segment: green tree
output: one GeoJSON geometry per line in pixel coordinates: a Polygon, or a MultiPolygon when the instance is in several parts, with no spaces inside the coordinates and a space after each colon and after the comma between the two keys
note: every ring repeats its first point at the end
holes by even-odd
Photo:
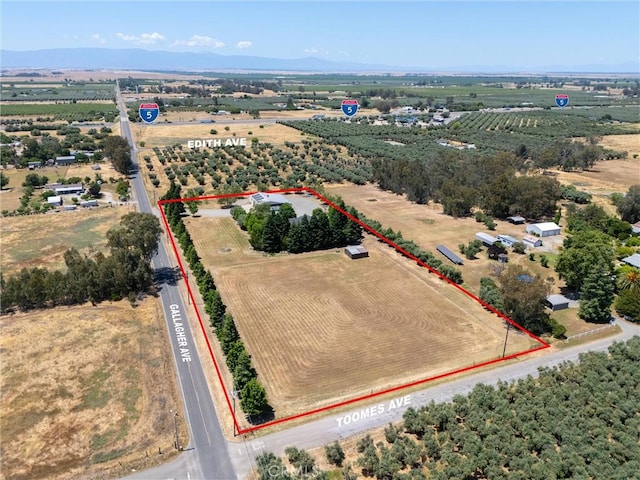
{"type": "Polygon", "coordinates": [[[622,199],[621,198],[617,205],[617,211],[623,220],[632,224],[640,221],[640,185],[632,185],[622,199]]]}
{"type": "Polygon", "coordinates": [[[265,452],[256,457],[256,462],[259,480],[292,480],[292,476],[288,473],[284,464],[283,463],[281,458],[277,457],[272,452],[265,452]]]}
{"type": "Polygon", "coordinates": [[[334,443],[325,446],[325,453],[328,463],[341,467],[346,457],[344,452],[339,442],[335,441],[334,443]]]}
{"type": "Polygon", "coordinates": [[[580,293],[580,301],[579,314],[580,318],[590,322],[603,323],[608,322],[611,317],[611,308],[614,298],[614,285],[607,267],[603,266],[599,267],[597,266],[592,269],[584,280],[580,293]]]}
{"type": "Polygon", "coordinates": [[[48,177],[43,175],[41,176],[36,173],[31,173],[26,175],[24,182],[22,184],[23,187],[31,187],[36,188],[45,185],[48,181],[48,177]]]}
{"type": "Polygon", "coordinates": [[[88,188],[88,192],[91,197],[96,198],[100,196],[101,186],[98,182],[92,182],[89,186],[88,188]]]}
{"type": "Polygon", "coordinates": [[[0,172],[0,190],[2,189],[9,184],[9,177],[5,176],[4,173],[0,172]]]}
{"type": "Polygon", "coordinates": [[[122,174],[128,174],[133,166],[133,163],[131,157],[131,148],[128,142],[124,137],[111,135],[105,139],[105,144],[103,150],[104,155],[109,158],[115,170],[122,174]]]}
{"type": "Polygon", "coordinates": [[[636,293],[636,294],[640,295],[640,269],[628,266],[630,267],[626,268],[619,273],[617,283],[619,290],[629,290],[636,293]]]}
{"type": "Polygon", "coordinates": [[[132,212],[123,216],[120,222],[119,226],[111,228],[107,233],[108,244],[112,251],[116,249],[120,249],[137,252],[146,262],[150,262],[158,247],[160,235],[162,231],[158,218],[154,215],[149,213],[142,213],[132,212]]]}
{"type": "Polygon", "coordinates": [[[609,274],[613,274],[613,262],[615,257],[611,239],[606,234],[591,229],[576,232],[563,241],[563,250],[557,258],[555,268],[561,279],[564,279],[569,288],[580,290],[583,282],[594,265],[604,265],[609,274]]]}
{"type": "Polygon", "coordinates": [[[620,292],[615,300],[614,307],[617,313],[624,316],[634,322],[640,322],[640,295],[629,289],[627,289],[620,292]]]}
{"type": "Polygon", "coordinates": [[[479,298],[499,311],[502,311],[503,307],[502,295],[499,288],[491,278],[487,277],[482,277],[480,280],[479,298]]]}
{"type": "Polygon", "coordinates": [[[546,298],[549,293],[549,285],[541,278],[532,274],[519,265],[510,265],[500,278],[502,301],[505,314],[525,328],[535,333],[541,333],[548,329],[548,315],[546,311],[546,298]]]}
{"type": "Polygon", "coordinates": [[[245,386],[242,390],[240,404],[242,409],[245,414],[253,417],[258,416],[266,412],[269,407],[265,390],[256,378],[252,378],[245,386]]]}
{"type": "Polygon", "coordinates": [[[279,253],[282,249],[282,241],[278,225],[278,220],[275,212],[271,212],[271,213],[266,220],[262,236],[262,250],[268,253],[279,253]]]}
{"type": "Polygon", "coordinates": [[[305,476],[304,475],[312,473],[315,467],[315,460],[307,451],[293,447],[287,447],[284,452],[287,456],[289,461],[296,469],[298,474],[305,476]]]}

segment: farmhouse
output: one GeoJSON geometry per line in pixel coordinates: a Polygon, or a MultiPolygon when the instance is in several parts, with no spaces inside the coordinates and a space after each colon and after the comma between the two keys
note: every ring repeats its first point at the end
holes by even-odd
{"type": "Polygon", "coordinates": [[[55,158],[55,165],[60,166],[68,165],[72,164],[76,162],[76,158],[75,155],[71,155],[67,156],[59,156],[55,158]]]}
{"type": "Polygon", "coordinates": [[[271,210],[277,211],[281,205],[286,203],[290,203],[283,195],[258,192],[258,193],[251,195],[249,199],[251,206],[262,205],[269,205],[271,208],[271,210]]]}
{"type": "Polygon", "coordinates": [[[463,262],[461,258],[445,246],[441,244],[442,245],[438,245],[436,249],[446,257],[452,262],[455,264],[459,265],[463,265],[463,262]]]}
{"type": "Polygon", "coordinates": [[[553,236],[561,234],[561,229],[556,223],[552,222],[543,222],[541,223],[531,224],[526,226],[526,232],[540,237],[553,236]]]}
{"type": "Polygon", "coordinates": [[[638,268],[640,268],[640,254],[637,253],[630,256],[623,258],[622,261],[623,262],[631,266],[638,268]]]}
{"type": "Polygon", "coordinates": [[[565,309],[569,307],[569,299],[568,299],[562,295],[558,294],[554,294],[546,297],[546,302],[548,307],[553,311],[565,309]]]}
{"type": "Polygon", "coordinates": [[[479,240],[486,246],[491,246],[495,244],[498,240],[497,238],[490,235],[482,232],[475,233],[475,237],[479,240]]]}
{"type": "Polygon", "coordinates": [[[368,250],[361,245],[356,245],[354,246],[347,246],[344,251],[349,258],[354,259],[364,258],[369,256],[368,250]]]}
{"type": "Polygon", "coordinates": [[[498,240],[499,241],[504,245],[507,247],[512,247],[513,245],[514,244],[519,242],[519,240],[515,238],[508,235],[504,235],[500,234],[496,236],[498,240]]]}
{"type": "Polygon", "coordinates": [[[507,221],[508,221],[513,224],[524,224],[526,219],[524,217],[520,216],[509,216],[511,217],[507,217],[507,221]]]}
{"type": "Polygon", "coordinates": [[[532,236],[526,236],[524,237],[523,238],[523,242],[526,246],[537,247],[542,246],[542,241],[540,238],[532,236]]]}
{"type": "Polygon", "coordinates": [[[47,203],[48,205],[57,206],[61,206],[63,202],[61,196],[57,195],[58,196],[51,196],[47,197],[47,203]]]}

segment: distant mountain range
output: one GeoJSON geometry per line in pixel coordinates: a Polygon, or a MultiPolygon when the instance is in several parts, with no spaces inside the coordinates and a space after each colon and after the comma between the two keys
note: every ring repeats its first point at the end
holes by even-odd
{"type": "Polygon", "coordinates": [[[396,72],[415,73],[441,72],[462,73],[600,73],[629,73],[637,75],[640,71],[640,62],[610,65],[553,66],[543,67],[511,66],[462,66],[456,67],[428,66],[421,68],[331,61],[313,57],[307,57],[295,59],[283,59],[238,55],[222,55],[210,53],[155,51],[139,49],[77,48],[62,48],[41,50],[21,51],[0,50],[0,67],[4,69],[16,68],[69,69],[106,69],[171,71],[224,71],[235,70],[258,71],[284,71],[336,73],[396,72]]]}

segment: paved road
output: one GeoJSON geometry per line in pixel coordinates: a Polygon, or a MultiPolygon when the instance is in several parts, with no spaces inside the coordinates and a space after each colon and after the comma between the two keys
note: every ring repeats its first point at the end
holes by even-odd
{"type": "MultiPolygon", "coordinates": [[[[164,312],[183,401],[186,418],[179,421],[186,421],[190,434],[190,441],[177,461],[162,467],[162,473],[154,470],[150,470],[134,474],[129,478],[144,479],[173,478],[198,479],[232,479],[236,476],[227,451],[227,443],[223,435],[200,359],[197,354],[190,326],[177,283],[171,280],[168,274],[175,267],[167,253],[166,237],[162,236],[157,255],[153,258],[153,267],[169,279],[161,285],[160,296],[164,312]]],[[[132,176],[133,193],[141,212],[159,214],[151,206],[140,172],[132,176]]],[[[129,140],[132,147],[132,159],[137,166],[136,152],[126,111],[120,92],[116,88],[121,124],[121,135],[129,140]]]]}

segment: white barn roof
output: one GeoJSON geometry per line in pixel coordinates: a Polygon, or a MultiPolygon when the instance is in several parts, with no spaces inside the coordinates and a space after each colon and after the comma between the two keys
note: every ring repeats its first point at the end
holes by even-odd
{"type": "Polygon", "coordinates": [[[640,268],[640,254],[637,253],[630,256],[623,258],[622,261],[627,264],[633,266],[637,268],[640,268]]]}
{"type": "Polygon", "coordinates": [[[556,223],[552,222],[541,222],[543,223],[538,223],[531,225],[543,232],[560,230],[560,228],[556,223]]]}

